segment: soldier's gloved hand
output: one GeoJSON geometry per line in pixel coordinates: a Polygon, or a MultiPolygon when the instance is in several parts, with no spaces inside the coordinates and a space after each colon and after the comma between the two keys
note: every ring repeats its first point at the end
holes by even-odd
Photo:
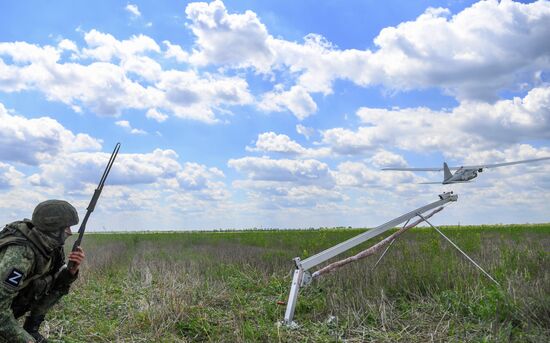
{"type": "Polygon", "coordinates": [[[68,270],[74,276],[77,272],[81,263],[82,263],[85,257],[84,251],[83,251],[81,247],[77,247],[76,251],[71,252],[68,257],[68,260],[74,262],[74,267],[68,270]]]}
{"type": "Polygon", "coordinates": [[[40,325],[41,325],[44,320],[45,316],[43,315],[29,315],[31,316],[27,316],[24,324],[23,327],[35,340],[38,343],[47,343],[47,341],[39,332],[40,325]]]}

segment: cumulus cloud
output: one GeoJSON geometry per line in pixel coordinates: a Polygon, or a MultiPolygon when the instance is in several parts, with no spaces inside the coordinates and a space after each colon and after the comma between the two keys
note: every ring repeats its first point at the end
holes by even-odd
{"type": "MultiPolygon", "coordinates": [[[[202,74],[196,71],[163,70],[161,66],[155,59],[161,53],[161,49],[153,39],[143,35],[133,36],[126,40],[118,40],[112,35],[92,30],[83,34],[87,46],[81,49],[76,49],[72,60],[92,61],[88,64],[68,63],[61,60],[61,52],[67,49],[75,50],[74,46],[65,41],[60,47],[40,46],[21,42],[0,44],[0,91],[11,92],[27,90],[38,90],[44,93],[49,100],[58,101],[66,104],[78,112],[85,107],[100,115],[119,116],[125,109],[145,110],[148,116],[160,121],[167,115],[171,114],[178,117],[212,123],[219,122],[216,113],[226,113],[228,106],[238,106],[251,103],[253,98],[244,79],[236,76],[227,77],[220,74],[202,74]],[[12,63],[6,63],[1,57],[8,56],[12,63]]],[[[168,45],[167,56],[181,58],[181,53],[174,45],[168,45]]]]}
{"type": "Polygon", "coordinates": [[[406,167],[407,164],[404,158],[400,155],[394,153],[390,151],[384,150],[383,149],[376,152],[370,159],[373,165],[379,168],[391,166],[398,167],[406,167]]]}
{"type": "Polygon", "coordinates": [[[108,62],[114,58],[119,59],[130,59],[132,56],[141,55],[148,52],[160,52],[160,46],[151,38],[141,34],[137,36],[133,36],[129,39],[120,41],[110,34],[106,34],[93,29],[84,34],[84,39],[87,44],[87,48],[82,49],[82,58],[91,58],[99,61],[108,62]]]}
{"type": "Polygon", "coordinates": [[[375,66],[384,69],[384,82],[396,88],[407,89],[407,88],[436,86],[443,87],[461,99],[495,99],[499,89],[516,88],[520,77],[530,79],[535,72],[549,67],[550,44],[546,38],[550,31],[550,7],[547,1],[539,1],[529,4],[524,4],[511,1],[479,1],[452,17],[447,9],[429,9],[414,21],[402,23],[397,26],[383,29],[374,41],[379,48],[373,61],[375,66]]]}
{"type": "Polygon", "coordinates": [[[341,162],[335,170],[331,170],[327,164],[314,160],[299,160],[283,159],[275,160],[268,158],[245,157],[240,159],[230,160],[228,165],[244,175],[245,179],[233,181],[233,188],[246,190],[250,201],[263,209],[270,210],[285,208],[303,208],[316,209],[333,206],[344,201],[350,201],[350,195],[355,189],[367,190],[369,195],[375,197],[372,192],[386,191],[391,190],[392,194],[405,194],[409,196],[421,194],[421,190],[416,183],[428,180],[411,172],[403,173],[387,173],[360,162],[341,162]]]}
{"type": "Polygon", "coordinates": [[[162,42],[164,43],[167,49],[164,53],[165,58],[173,58],[177,61],[181,63],[188,62],[189,58],[189,54],[185,51],[183,50],[181,46],[173,44],[169,41],[166,40],[162,42]]]}
{"type": "Polygon", "coordinates": [[[163,73],[159,81],[156,85],[157,89],[161,91],[167,107],[176,117],[189,118],[211,123],[218,122],[214,110],[224,105],[243,105],[251,103],[253,99],[249,92],[247,81],[238,77],[228,77],[212,75],[208,75],[202,78],[195,71],[183,71],[171,70],[163,73]]]}
{"type": "Polygon", "coordinates": [[[250,199],[254,206],[267,210],[306,208],[310,209],[321,208],[331,204],[341,202],[349,198],[344,193],[335,189],[329,189],[315,185],[282,184],[281,182],[265,181],[239,180],[233,182],[234,189],[243,189],[247,191],[250,199]]]}
{"type": "MultiPolygon", "coordinates": [[[[83,65],[75,63],[59,63],[59,51],[51,46],[42,47],[25,43],[0,43],[0,55],[5,54],[13,58],[16,64],[4,65],[7,73],[0,73],[0,90],[8,92],[27,90],[38,90],[43,92],[49,100],[59,101],[73,107],[82,105],[90,108],[95,112],[102,115],[118,115],[122,109],[146,107],[161,96],[160,92],[146,88],[128,77],[125,69],[117,65],[105,62],[111,59],[117,51],[106,43],[101,45],[102,39],[109,41],[112,36],[98,38],[97,47],[91,50],[84,49],[83,56],[103,59],[104,61],[83,65]]],[[[140,68],[130,59],[124,61],[129,64],[129,70],[143,73],[144,78],[150,77],[150,73],[144,68],[140,68]]],[[[0,62],[0,70],[4,66],[0,62]]]]}
{"type": "MultiPolygon", "coordinates": [[[[318,111],[312,93],[332,94],[335,80],[348,80],[359,86],[380,85],[392,90],[405,90],[438,87],[464,101],[479,100],[495,100],[498,92],[540,85],[542,72],[550,67],[550,44],[546,38],[550,35],[550,6],[546,0],[527,4],[494,0],[479,2],[454,15],[442,8],[431,8],[414,20],[381,30],[374,42],[376,48],[371,50],[340,49],[320,35],[313,33],[305,36],[303,42],[293,42],[273,37],[255,12],[229,13],[221,1],[189,3],[186,8],[189,27],[195,37],[195,44],[190,53],[168,41],[163,41],[165,51],[150,37],[141,34],[121,41],[109,34],[91,30],[84,34],[85,47],[79,48],[73,41],[63,40],[56,47],[35,45],[23,42],[0,43],[0,90],[11,92],[35,89],[42,91],[48,99],[63,102],[77,110],[84,106],[102,115],[118,115],[126,109],[160,109],[177,116],[213,123],[218,121],[215,114],[223,106],[233,106],[253,103],[246,81],[241,77],[203,76],[196,71],[164,70],[157,59],[161,56],[198,67],[220,65],[229,70],[233,68],[250,68],[255,72],[269,75],[275,84],[272,90],[261,95],[257,105],[262,110],[272,112],[289,111],[301,120],[318,111]],[[189,77],[199,80],[198,85],[187,94],[167,94],[168,90],[162,87],[174,73],[185,73],[183,84],[188,85],[189,77]],[[62,51],[73,51],[72,60],[93,61],[89,64],[63,63],[62,51]],[[205,86],[213,91],[196,99],[205,86]]],[[[139,13],[136,5],[128,4],[128,10],[139,13]]]]}
{"type": "Polygon", "coordinates": [[[60,50],[65,50],[69,51],[78,52],[78,48],[76,44],[72,41],[67,39],[62,39],[58,44],[58,48],[62,49],[60,50]]]}
{"type": "Polygon", "coordinates": [[[305,150],[301,145],[294,141],[290,139],[287,135],[281,134],[277,134],[273,132],[266,132],[259,135],[254,148],[247,147],[246,149],[249,151],[264,151],[284,153],[297,154],[302,154],[305,150]]]}
{"type": "Polygon", "coordinates": [[[240,68],[251,67],[261,73],[271,73],[284,68],[295,76],[295,84],[285,91],[277,88],[265,94],[259,106],[262,110],[276,111],[289,110],[301,120],[315,112],[317,107],[309,94],[319,92],[330,95],[335,79],[349,80],[360,86],[379,85],[396,90],[438,87],[462,100],[495,100],[499,90],[516,89],[526,82],[533,85],[538,74],[550,66],[550,44],[547,38],[550,34],[550,5],[546,0],[528,4],[494,0],[479,2],[452,16],[449,10],[441,8],[430,8],[414,20],[383,29],[374,40],[375,50],[339,49],[318,34],[307,34],[302,44],[272,37],[259,18],[251,11],[240,14],[229,13],[221,1],[188,4],[186,11],[192,30],[196,37],[196,47],[189,60],[196,65],[218,64],[240,68]]]}
{"type": "Polygon", "coordinates": [[[126,7],[125,6],[125,10],[129,12],[132,16],[136,17],[140,17],[141,15],[141,14],[137,5],[128,3],[126,7]]]}
{"type": "Polygon", "coordinates": [[[123,120],[119,121],[116,121],[115,123],[116,125],[124,128],[129,128],[127,129],[131,128],[130,123],[129,125],[129,121],[123,120]]]}
{"type": "MultiPolygon", "coordinates": [[[[192,162],[187,162],[182,165],[178,160],[178,156],[174,150],[156,149],[149,153],[119,154],[109,176],[109,185],[124,187],[119,189],[129,192],[125,187],[135,188],[132,192],[141,192],[137,187],[147,187],[151,189],[163,190],[169,193],[182,191],[192,193],[192,197],[199,198],[204,201],[213,201],[225,199],[228,195],[225,184],[221,181],[226,177],[219,169],[192,162]]],[[[64,191],[77,193],[86,191],[97,183],[98,173],[103,170],[111,154],[100,152],[79,152],[60,156],[51,162],[40,166],[40,173],[32,176],[32,180],[35,185],[39,185],[46,180],[51,184],[63,185],[64,191]]],[[[163,195],[162,191],[158,196],[159,202],[163,195]]]]}
{"type": "Polygon", "coordinates": [[[204,165],[201,165],[197,163],[186,163],[180,172],[177,172],[176,179],[180,188],[186,191],[195,192],[194,196],[204,200],[222,200],[229,197],[229,193],[226,189],[224,183],[219,180],[225,178],[224,172],[217,168],[209,168],[204,165]]]}
{"type": "Polygon", "coordinates": [[[371,168],[365,164],[360,162],[355,162],[347,161],[339,164],[334,174],[338,185],[344,187],[352,187],[370,189],[377,188],[390,189],[395,192],[401,192],[405,190],[415,189],[419,188],[415,184],[424,180],[410,172],[394,173],[390,173],[371,168]]]}
{"type": "Polygon", "coordinates": [[[246,147],[246,151],[253,151],[277,153],[305,157],[314,157],[319,158],[328,156],[330,153],[330,149],[326,148],[310,149],[312,148],[305,148],[295,141],[291,140],[290,137],[284,134],[277,134],[273,132],[266,132],[258,135],[258,139],[255,143],[255,147],[246,147]]]}
{"type": "Polygon", "coordinates": [[[168,117],[167,115],[161,112],[154,108],[150,108],[146,113],[146,117],[152,119],[156,120],[158,122],[162,122],[169,118],[168,117]]]}
{"type": "MultiPolygon", "coordinates": [[[[144,154],[126,154],[122,153],[117,157],[116,166],[112,170],[109,179],[110,184],[126,185],[149,184],[155,183],[162,179],[175,178],[181,167],[177,160],[178,156],[173,150],[167,150],[155,149],[153,152],[144,154]]],[[[108,153],[97,152],[95,153],[75,153],[62,156],[53,163],[47,164],[42,166],[42,177],[51,180],[56,180],[66,185],[67,189],[82,189],[87,183],[94,184],[97,182],[97,175],[99,170],[103,170],[110,156],[108,153]]]]}
{"type": "Polygon", "coordinates": [[[336,188],[336,179],[327,164],[311,159],[302,160],[282,159],[275,160],[265,157],[245,157],[243,158],[229,160],[228,166],[245,175],[245,179],[233,181],[233,188],[246,190],[253,207],[258,207],[265,210],[272,210],[284,208],[317,208],[340,202],[347,199],[346,195],[336,188]]]}
{"type": "Polygon", "coordinates": [[[275,91],[264,94],[261,101],[258,105],[261,110],[271,112],[279,112],[287,110],[293,113],[298,119],[302,120],[317,111],[317,106],[308,91],[303,86],[293,86],[290,90],[286,91],[277,87],[275,91]]]}
{"type": "Polygon", "coordinates": [[[195,35],[197,48],[190,57],[190,61],[195,64],[204,65],[212,63],[219,64],[229,64],[241,67],[253,67],[262,72],[267,72],[271,69],[272,60],[270,48],[267,41],[271,39],[264,24],[262,24],[255,13],[247,10],[244,14],[229,14],[222,1],[214,1],[210,3],[198,2],[188,4],[185,11],[190,22],[190,28],[195,35]]]}
{"type": "Polygon", "coordinates": [[[8,164],[0,162],[0,190],[7,189],[21,184],[24,177],[24,174],[15,169],[14,167],[8,164]]]}
{"type": "Polygon", "coordinates": [[[81,151],[96,151],[101,149],[101,141],[86,134],[79,133],[75,134],[63,127],[60,123],[53,119],[48,117],[42,117],[34,119],[30,119],[11,113],[0,102],[0,145],[3,147],[0,150],[0,159],[4,161],[11,161],[34,165],[48,161],[62,153],[81,151]]]}
{"type": "Polygon", "coordinates": [[[229,159],[228,166],[246,174],[249,179],[256,180],[286,182],[291,182],[299,184],[311,184],[322,185],[329,188],[334,185],[334,180],[329,168],[326,164],[313,159],[301,160],[282,159],[276,160],[264,157],[246,157],[238,159],[229,159]]]}
{"type": "Polygon", "coordinates": [[[297,124],[296,127],[296,132],[302,135],[307,139],[309,140],[315,133],[317,131],[313,128],[304,126],[305,125],[297,124]]]}
{"type": "Polygon", "coordinates": [[[322,132],[322,143],[328,145],[336,154],[355,155],[373,152],[380,148],[389,146],[414,152],[441,151],[448,157],[466,157],[473,151],[488,150],[516,144],[528,139],[550,139],[550,114],[548,105],[550,101],[550,87],[533,88],[524,98],[515,98],[511,100],[501,100],[493,104],[477,102],[465,102],[450,111],[436,111],[425,108],[388,109],[362,108],[357,111],[358,116],[364,125],[355,130],[340,128],[329,129],[322,132]]]}
{"type": "Polygon", "coordinates": [[[121,127],[125,129],[132,134],[147,134],[147,132],[143,130],[139,129],[133,128],[129,122],[130,121],[125,120],[121,120],[115,122],[116,125],[121,127]]]}

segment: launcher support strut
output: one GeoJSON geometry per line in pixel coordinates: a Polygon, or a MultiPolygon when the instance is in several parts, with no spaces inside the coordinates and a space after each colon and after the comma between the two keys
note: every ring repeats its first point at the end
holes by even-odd
{"type": "Polygon", "coordinates": [[[419,213],[418,216],[421,218],[435,230],[446,240],[455,248],[469,261],[483,273],[493,282],[498,286],[500,287],[500,284],[487,272],[480,266],[462,250],[451,240],[436,227],[433,225],[425,218],[419,213]]]}

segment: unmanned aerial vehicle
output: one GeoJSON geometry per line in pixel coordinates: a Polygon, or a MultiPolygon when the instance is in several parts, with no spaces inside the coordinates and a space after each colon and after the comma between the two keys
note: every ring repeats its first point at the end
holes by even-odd
{"type": "Polygon", "coordinates": [[[384,168],[381,170],[388,171],[444,171],[443,182],[423,182],[420,184],[448,184],[469,182],[478,176],[484,169],[501,167],[519,164],[536,162],[546,160],[550,160],[550,156],[541,158],[493,164],[476,165],[456,167],[449,167],[446,162],[443,163],[443,167],[437,168],[393,168],[395,167],[384,168]],[[452,173],[453,169],[457,172],[452,173]]]}

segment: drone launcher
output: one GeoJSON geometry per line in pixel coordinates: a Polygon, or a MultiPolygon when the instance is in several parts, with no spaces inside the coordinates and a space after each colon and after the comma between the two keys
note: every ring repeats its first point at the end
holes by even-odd
{"type": "Polygon", "coordinates": [[[307,285],[311,282],[312,276],[309,270],[346,251],[355,247],[360,244],[389,230],[404,222],[407,222],[416,216],[425,221],[425,219],[421,214],[437,208],[451,202],[457,201],[458,196],[450,192],[439,195],[440,200],[434,202],[414,210],[379,226],[373,229],[369,230],[350,239],[334,246],[306,259],[302,260],[298,257],[294,258],[296,268],[294,272],[289,296],[285,313],[284,322],[285,325],[292,325],[294,313],[300,287],[307,285]]]}

